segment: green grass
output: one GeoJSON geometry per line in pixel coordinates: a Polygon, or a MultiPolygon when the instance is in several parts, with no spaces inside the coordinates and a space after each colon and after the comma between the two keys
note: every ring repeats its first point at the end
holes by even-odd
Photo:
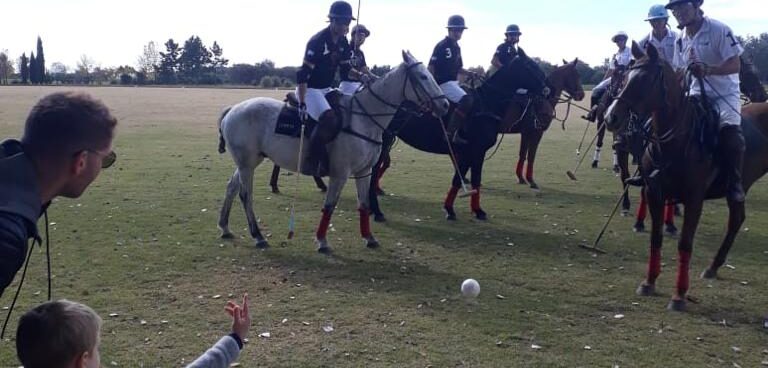
{"type": "MultiPolygon", "coordinates": [[[[383,246],[377,250],[366,249],[358,234],[354,185],[347,185],[328,236],[336,253],[330,258],[316,253],[312,241],[323,198],[308,178],[302,177],[298,197],[298,234],[293,241],[285,241],[294,176],[282,176],[283,195],[270,194],[267,183],[271,165],[264,165],[255,176],[255,208],[273,248],[257,251],[247,236],[245,218],[237,201],[232,212],[232,229],[239,238],[231,242],[218,240],[217,215],[233,165],[230,156],[217,154],[216,120],[222,107],[263,92],[250,90],[109,88],[85,89],[104,100],[121,120],[116,147],[119,157],[115,167],[104,172],[80,200],[59,199],[50,209],[55,297],[85,302],[104,316],[102,356],[104,366],[137,367],[173,367],[190,361],[230,330],[222,307],[229,295],[251,294],[253,325],[249,342],[240,359],[241,366],[298,367],[639,367],[669,366],[692,367],[756,367],[767,359],[768,335],[759,322],[768,309],[765,238],[768,234],[768,191],[762,181],[753,188],[747,204],[748,218],[728,261],[735,269],[723,268],[721,280],[712,282],[696,279],[719,245],[727,215],[724,201],[707,203],[698,234],[692,265],[692,293],[699,301],[685,315],[664,310],[675,280],[675,240],[665,238],[664,270],[657,286],[663,297],[638,298],[633,291],[644,275],[648,235],[631,232],[632,218],[615,218],[601,245],[609,253],[598,256],[578,248],[579,243],[592,241],[608,215],[620,188],[610,170],[581,168],[578,183],[567,179],[584,125],[573,113],[566,132],[554,124],[541,145],[536,173],[543,192],[538,196],[512,179],[519,136],[506,136],[498,154],[486,164],[482,204],[491,217],[485,224],[470,219],[468,200],[457,200],[458,223],[446,223],[440,209],[452,173],[448,158],[417,152],[400,142],[393,152],[393,165],[382,183],[391,195],[380,200],[390,222],[372,226],[383,246]],[[482,291],[477,301],[467,302],[458,293],[460,283],[471,276],[480,282],[482,291]],[[270,331],[271,339],[257,337],[270,331]],[[334,332],[322,331],[329,324],[334,332]]],[[[0,87],[0,135],[18,137],[25,114],[37,98],[58,88],[0,87]]],[[[13,333],[19,314],[45,299],[45,257],[36,251],[10,328],[13,333]]],[[[12,332],[0,344],[0,367],[18,366],[12,332]]],[[[0,302],[9,306],[17,279],[0,302]]]]}

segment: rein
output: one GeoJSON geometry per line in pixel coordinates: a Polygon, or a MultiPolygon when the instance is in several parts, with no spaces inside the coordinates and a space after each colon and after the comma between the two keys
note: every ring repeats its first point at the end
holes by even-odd
{"type": "MultiPolygon", "coordinates": [[[[391,130],[381,125],[376,119],[378,117],[394,117],[401,109],[411,116],[417,115],[426,110],[424,105],[428,104],[430,110],[435,100],[446,98],[444,94],[433,97],[419,84],[414,81],[411,73],[412,69],[423,63],[418,62],[410,65],[406,68],[406,79],[403,84],[402,91],[402,99],[405,100],[408,84],[411,85],[412,90],[419,100],[421,109],[419,110],[402,107],[386,100],[369,87],[365,89],[372,96],[387,107],[394,109],[393,113],[382,113],[374,114],[370,113],[360,101],[356,93],[352,98],[352,103],[357,105],[359,112],[350,107],[349,113],[352,115],[364,116],[376,126],[384,133],[395,135],[402,129],[405,123],[396,131],[391,130]],[[426,103],[422,98],[422,94],[427,96],[426,103]]],[[[372,144],[381,146],[383,143],[355,131],[350,127],[343,127],[341,131],[372,144]]]]}

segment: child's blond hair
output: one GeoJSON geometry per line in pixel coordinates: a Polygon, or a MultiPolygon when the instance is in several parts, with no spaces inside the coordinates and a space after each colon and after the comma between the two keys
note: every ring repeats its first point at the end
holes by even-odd
{"type": "Polygon", "coordinates": [[[64,367],[77,357],[86,352],[93,352],[98,343],[102,320],[95,311],[86,305],[66,300],[59,300],[41,304],[24,314],[19,321],[16,337],[17,356],[25,368],[55,368],[64,367]]]}

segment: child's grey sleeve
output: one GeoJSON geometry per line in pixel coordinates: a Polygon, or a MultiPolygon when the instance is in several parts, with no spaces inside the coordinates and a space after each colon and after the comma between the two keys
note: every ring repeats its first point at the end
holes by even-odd
{"type": "Polygon", "coordinates": [[[212,347],[199,357],[193,362],[186,367],[188,368],[227,368],[238,358],[240,351],[237,341],[232,336],[224,336],[212,347]]]}

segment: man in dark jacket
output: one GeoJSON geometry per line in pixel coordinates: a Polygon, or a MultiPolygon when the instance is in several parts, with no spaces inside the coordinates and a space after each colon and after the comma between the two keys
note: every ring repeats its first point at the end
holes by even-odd
{"type": "Polygon", "coordinates": [[[40,240],[36,223],[51,201],[58,196],[78,198],[98,175],[102,169],[113,165],[116,157],[112,149],[114,130],[117,122],[104,104],[83,93],[61,92],[46,96],[33,107],[27,119],[21,141],[10,139],[0,144],[0,297],[11,282],[25,260],[29,239],[40,240]]]}

